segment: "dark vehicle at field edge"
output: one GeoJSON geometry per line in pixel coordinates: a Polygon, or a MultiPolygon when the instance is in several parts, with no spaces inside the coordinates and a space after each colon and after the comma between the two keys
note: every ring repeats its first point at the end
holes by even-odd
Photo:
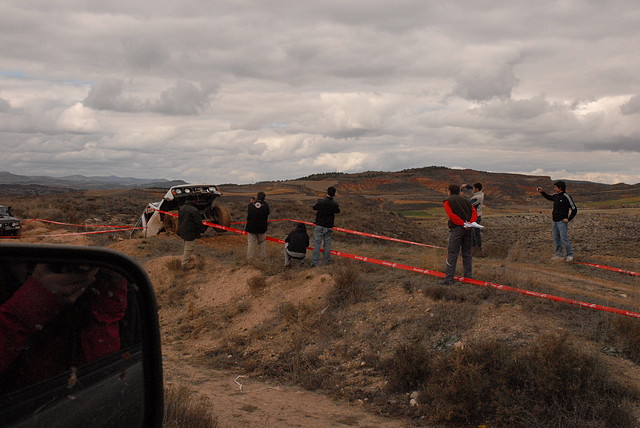
{"type": "Polygon", "coordinates": [[[20,234],[21,224],[20,220],[12,215],[11,211],[11,207],[0,205],[0,236],[19,236],[20,234]]]}

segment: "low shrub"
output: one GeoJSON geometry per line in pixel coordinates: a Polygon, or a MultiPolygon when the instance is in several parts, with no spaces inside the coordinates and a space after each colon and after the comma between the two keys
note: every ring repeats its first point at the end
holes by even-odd
{"type": "Polygon", "coordinates": [[[187,388],[183,386],[170,386],[165,388],[165,392],[164,401],[165,407],[163,423],[163,427],[168,428],[180,428],[184,427],[197,428],[218,428],[220,425],[218,418],[210,413],[211,405],[210,401],[203,397],[197,397],[187,388]]]}
{"type": "Polygon", "coordinates": [[[252,277],[247,280],[247,284],[252,295],[256,295],[263,291],[267,286],[267,281],[265,275],[259,275],[252,277]]]}
{"type": "Polygon", "coordinates": [[[278,305],[278,314],[280,318],[287,322],[291,324],[297,322],[299,318],[299,314],[298,310],[294,304],[290,302],[284,302],[278,305]]]}
{"type": "Polygon", "coordinates": [[[328,300],[331,307],[338,307],[363,301],[370,297],[373,291],[374,285],[368,282],[362,281],[360,279],[362,271],[358,266],[352,263],[342,263],[337,265],[331,272],[335,285],[328,295],[328,300]]]}
{"type": "Polygon", "coordinates": [[[381,363],[381,367],[387,374],[388,381],[387,388],[390,393],[407,393],[419,389],[424,383],[425,379],[429,378],[431,374],[431,363],[436,356],[429,350],[417,343],[410,343],[402,345],[396,349],[391,358],[381,363]]]}
{"type": "Polygon", "coordinates": [[[166,265],[167,269],[171,272],[175,273],[178,272],[182,272],[182,268],[181,261],[179,258],[172,258],[168,260],[167,259],[166,265]]]}
{"type": "Polygon", "coordinates": [[[405,346],[396,351],[395,357],[387,363],[387,374],[390,387],[399,392],[419,391],[419,415],[432,423],[459,426],[484,425],[518,427],[544,426],[549,427],[579,427],[592,426],[623,427],[634,426],[635,422],[629,410],[624,408],[625,401],[636,397],[638,393],[614,382],[599,357],[583,353],[564,336],[546,335],[525,347],[520,348],[498,341],[468,344],[449,353],[436,353],[417,347],[405,346]]]}
{"type": "Polygon", "coordinates": [[[640,365],[640,325],[637,319],[626,317],[616,317],[613,321],[614,330],[617,334],[620,343],[629,359],[635,363],[640,365]]]}

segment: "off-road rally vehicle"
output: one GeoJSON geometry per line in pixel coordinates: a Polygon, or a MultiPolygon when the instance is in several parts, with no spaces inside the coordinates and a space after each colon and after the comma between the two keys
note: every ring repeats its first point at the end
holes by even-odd
{"type": "Polygon", "coordinates": [[[21,227],[21,223],[19,219],[14,217],[11,213],[11,207],[8,207],[0,205],[0,236],[19,236],[21,227]]]}
{"type": "MultiPolygon", "coordinates": [[[[177,233],[178,218],[164,213],[177,214],[179,209],[186,203],[190,194],[195,196],[194,204],[199,210],[203,220],[229,227],[231,219],[228,207],[220,204],[217,200],[223,194],[216,185],[186,184],[171,187],[161,201],[149,203],[137,222],[134,229],[131,233],[131,237],[150,237],[164,231],[172,233],[177,233]]],[[[222,229],[213,228],[217,233],[224,233],[222,229]]]]}

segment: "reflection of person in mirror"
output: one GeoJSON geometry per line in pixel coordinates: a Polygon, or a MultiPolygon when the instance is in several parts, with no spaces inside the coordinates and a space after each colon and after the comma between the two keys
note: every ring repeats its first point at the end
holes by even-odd
{"type": "Polygon", "coordinates": [[[123,277],[111,271],[82,265],[59,265],[16,263],[11,266],[0,266],[0,386],[0,391],[30,384],[121,350],[121,321],[127,312],[128,283],[123,277]]]}

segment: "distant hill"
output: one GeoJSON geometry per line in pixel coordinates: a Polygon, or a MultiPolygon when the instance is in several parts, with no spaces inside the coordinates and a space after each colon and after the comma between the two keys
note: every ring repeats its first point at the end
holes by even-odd
{"type": "Polygon", "coordinates": [[[104,176],[90,176],[74,175],[62,177],[36,176],[24,176],[2,171],[0,174],[0,192],[5,195],[38,195],[62,193],[78,190],[88,190],[122,188],[142,188],[159,187],[166,188],[180,184],[186,184],[182,180],[150,179],[142,179],[130,177],[104,176]]]}
{"type": "MultiPolygon", "coordinates": [[[[287,197],[293,194],[309,197],[322,196],[329,185],[337,185],[339,198],[348,197],[361,197],[390,211],[403,211],[420,210],[441,206],[449,184],[456,184],[481,182],[484,187],[487,205],[494,208],[543,205],[549,205],[538,194],[535,187],[539,186],[552,193],[553,180],[548,176],[488,172],[468,169],[453,169],[441,166],[430,166],[393,172],[379,171],[369,171],[358,173],[331,173],[315,174],[293,180],[260,182],[248,185],[225,184],[220,186],[231,194],[263,190],[275,198],[274,189],[287,189],[282,196],[287,197]]],[[[42,195],[63,193],[81,190],[98,190],[128,188],[168,188],[174,185],[185,184],[183,180],[143,179],[130,177],[73,175],[64,177],[23,176],[0,171],[0,195],[42,195]]],[[[567,180],[568,190],[580,207],[587,203],[603,203],[611,200],[618,206],[640,207],[640,183],[632,185],[622,183],[610,185],[585,181],[567,180]]]]}
{"type": "MultiPolygon", "coordinates": [[[[486,172],[467,169],[455,169],[439,166],[432,166],[392,172],[370,171],[359,173],[332,173],[316,174],[289,181],[257,183],[246,187],[255,190],[265,190],[269,188],[286,187],[302,194],[321,196],[329,185],[336,185],[340,197],[352,197],[356,195],[375,201],[386,210],[397,211],[422,210],[431,207],[440,207],[445,198],[449,184],[472,184],[479,182],[483,184],[487,205],[497,208],[527,206],[548,205],[547,201],[540,197],[536,189],[540,185],[550,194],[553,190],[553,180],[548,176],[536,176],[519,174],[486,172]]],[[[609,201],[615,201],[617,206],[640,207],[640,185],[616,184],[612,185],[582,181],[565,180],[569,192],[579,205],[609,201]]]]}

